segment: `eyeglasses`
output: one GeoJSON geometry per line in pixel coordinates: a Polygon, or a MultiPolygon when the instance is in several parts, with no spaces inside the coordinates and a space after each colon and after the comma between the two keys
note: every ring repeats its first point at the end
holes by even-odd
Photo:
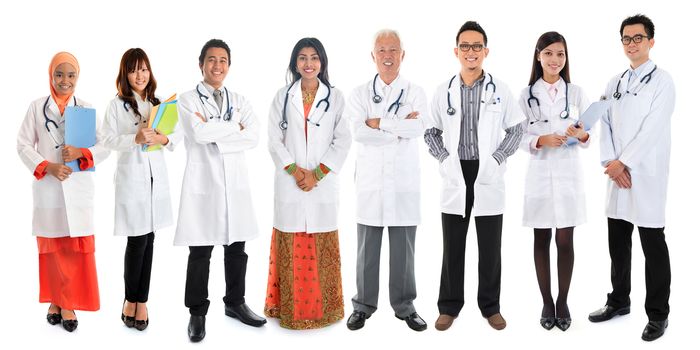
{"type": "Polygon", "coordinates": [[[629,36],[623,36],[621,39],[622,44],[624,45],[628,45],[633,41],[638,44],[642,42],[644,38],[648,38],[648,36],[638,34],[631,37],[629,36]]]}
{"type": "Polygon", "coordinates": [[[460,51],[464,52],[468,52],[470,48],[471,49],[475,52],[479,52],[483,50],[484,46],[483,44],[478,43],[474,44],[462,43],[457,46],[459,47],[460,51]]]}

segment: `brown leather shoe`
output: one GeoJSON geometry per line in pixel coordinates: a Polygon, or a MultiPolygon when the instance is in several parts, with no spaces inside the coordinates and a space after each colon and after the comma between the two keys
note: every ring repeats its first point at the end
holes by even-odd
{"type": "Polygon", "coordinates": [[[435,323],[435,328],[440,331],[442,331],[446,330],[450,328],[456,316],[453,316],[445,314],[441,314],[438,318],[435,323]]]}
{"type": "Polygon", "coordinates": [[[505,328],[506,326],[506,322],[505,320],[500,313],[497,313],[487,318],[489,325],[493,328],[497,330],[501,330],[505,328]]]}

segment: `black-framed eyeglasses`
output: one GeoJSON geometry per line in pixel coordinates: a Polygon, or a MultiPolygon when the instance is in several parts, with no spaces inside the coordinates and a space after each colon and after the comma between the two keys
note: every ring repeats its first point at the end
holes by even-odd
{"type": "Polygon", "coordinates": [[[638,34],[631,37],[629,36],[623,36],[621,39],[622,44],[625,45],[629,45],[631,42],[632,41],[637,44],[642,42],[644,38],[648,38],[648,36],[639,34],[638,34]]]}
{"type": "Polygon", "coordinates": [[[470,48],[471,49],[475,52],[479,52],[483,50],[484,46],[484,45],[480,43],[472,44],[464,43],[460,43],[458,46],[461,52],[468,52],[470,48]]]}

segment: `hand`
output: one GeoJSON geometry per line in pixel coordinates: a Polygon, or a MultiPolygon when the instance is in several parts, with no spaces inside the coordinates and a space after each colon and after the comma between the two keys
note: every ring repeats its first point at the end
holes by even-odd
{"type": "Polygon", "coordinates": [[[244,125],[241,123],[239,123],[239,126],[241,131],[245,129],[244,125]]]}
{"type": "Polygon", "coordinates": [[[156,136],[156,135],[155,131],[151,128],[140,128],[135,137],[135,143],[143,145],[143,144],[147,145],[151,145],[154,144],[152,139],[156,136]]]}
{"type": "Polygon", "coordinates": [[[168,139],[167,135],[163,134],[157,129],[155,129],[155,133],[156,133],[155,137],[153,138],[154,142],[154,144],[167,145],[169,142],[169,137],[168,139]]]}
{"type": "Polygon", "coordinates": [[[548,135],[543,135],[539,137],[537,143],[537,147],[539,148],[543,146],[554,148],[560,147],[564,144],[566,140],[566,136],[563,136],[555,134],[546,134],[548,135]]]}
{"type": "Polygon", "coordinates": [[[297,172],[298,171],[302,171],[304,176],[300,181],[297,181],[297,186],[298,184],[299,188],[306,192],[310,191],[316,186],[317,182],[317,181],[312,171],[302,168],[298,168],[297,172]]]}
{"type": "Polygon", "coordinates": [[[302,182],[302,181],[305,177],[305,172],[302,170],[306,170],[306,169],[299,167],[297,167],[295,172],[291,175],[294,177],[296,183],[298,184],[302,182]]]}
{"type": "Polygon", "coordinates": [[[584,130],[584,126],[583,125],[580,121],[575,124],[571,124],[567,129],[565,135],[566,133],[566,136],[577,138],[579,141],[583,142],[587,141],[588,137],[589,137],[588,133],[584,130]]]}
{"type": "Polygon", "coordinates": [[[203,115],[198,112],[195,112],[195,116],[199,118],[202,122],[206,123],[207,121],[207,120],[203,115]]]}
{"type": "Polygon", "coordinates": [[[69,145],[65,145],[62,150],[62,158],[64,162],[69,162],[80,158],[83,157],[82,153],[80,149],[69,145]]]}
{"type": "Polygon", "coordinates": [[[626,167],[621,161],[617,160],[614,160],[606,164],[606,169],[604,173],[608,175],[610,178],[614,180],[620,176],[625,169],[626,171],[626,167]]]}
{"type": "Polygon", "coordinates": [[[419,114],[421,114],[417,111],[414,111],[410,113],[404,118],[407,119],[417,119],[419,114]]]}
{"type": "Polygon", "coordinates": [[[628,170],[624,168],[624,171],[618,177],[613,179],[613,180],[619,188],[625,189],[629,189],[632,185],[631,176],[628,170]]]}
{"type": "Polygon", "coordinates": [[[373,129],[379,129],[380,118],[369,118],[371,119],[367,119],[365,122],[367,126],[373,129]]]}
{"type": "Polygon", "coordinates": [[[71,168],[63,164],[57,163],[48,163],[46,169],[47,173],[53,176],[60,181],[67,179],[72,172],[71,168]]]}

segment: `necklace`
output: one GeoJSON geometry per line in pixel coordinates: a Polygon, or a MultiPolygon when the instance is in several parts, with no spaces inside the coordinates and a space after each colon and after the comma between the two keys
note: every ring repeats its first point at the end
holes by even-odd
{"type": "Polygon", "coordinates": [[[310,90],[306,90],[302,89],[302,97],[303,103],[304,105],[308,105],[312,103],[314,101],[315,97],[318,87],[316,89],[310,90]]]}

